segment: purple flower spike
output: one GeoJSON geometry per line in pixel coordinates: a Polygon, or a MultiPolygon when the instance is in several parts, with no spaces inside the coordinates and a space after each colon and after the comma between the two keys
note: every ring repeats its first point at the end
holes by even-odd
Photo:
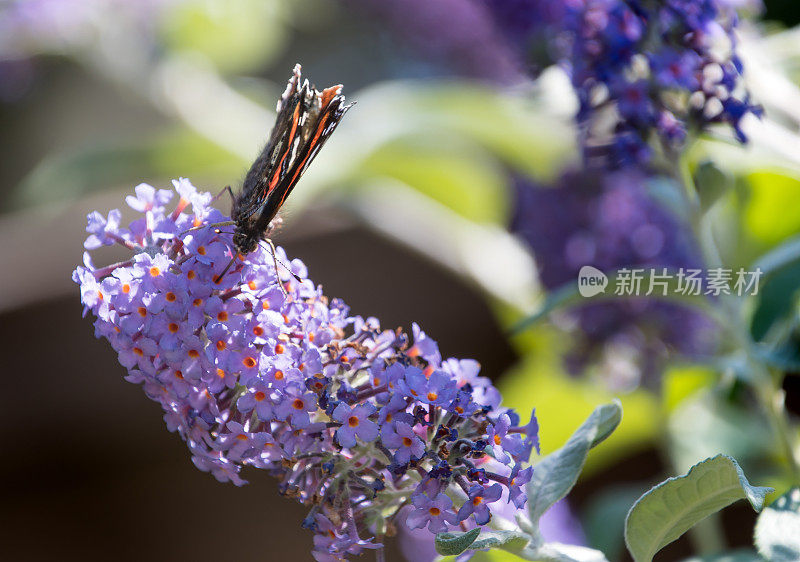
{"type": "Polygon", "coordinates": [[[87,248],[116,243],[133,253],[128,261],[97,270],[88,252],[73,275],[86,311],[95,315],[95,334],[109,341],[127,372],[126,380],[142,386],[146,396],[162,405],[166,425],[186,442],[195,465],[221,481],[244,485],[240,472],[245,466],[263,470],[279,478],[279,491],[313,507],[303,525],[315,531],[313,557],[319,561],[342,560],[381,545],[374,540],[403,507],[413,507],[411,523],[440,533],[458,524],[452,499],[467,485],[476,484],[476,491],[460,509],[488,522],[485,504],[494,501],[496,489],[521,506],[526,501],[519,483],[531,474],[517,461],[512,471],[509,458],[519,459],[519,449],[524,447],[517,417],[500,408],[500,395],[473,360],[441,359],[437,343],[414,324],[413,346],[403,331],[381,330],[377,319],[353,317],[339,299],[328,300],[306,276],[306,266],[277,249],[278,256],[298,278],[276,269],[270,252],[259,248],[234,263],[221,281],[218,277],[234,252],[229,234],[208,227],[186,232],[189,228],[227,219],[209,205],[212,198],[183,179],[173,184],[180,197],[173,210],[163,208],[171,200],[164,191],[142,185],[128,203],[144,215],[123,230],[117,212],[89,215],[87,248]],[[475,457],[491,440],[494,454],[508,465],[486,456],[475,470],[475,457]],[[476,446],[454,445],[460,437],[476,446]],[[499,484],[484,489],[490,475],[499,484]]]}
{"type": "Polygon", "coordinates": [[[655,155],[664,152],[651,146],[654,140],[668,150],[683,149],[687,130],[703,131],[714,123],[729,123],[739,141],[746,142],[738,123],[744,114],[760,115],[760,108],[749,104],[742,78],[743,68],[737,52],[736,30],[738,19],[735,3],[716,0],[666,0],[655,2],[616,0],[585,0],[570,2],[555,0],[524,1],[488,0],[487,4],[500,28],[516,38],[515,43],[522,46],[521,56],[543,51],[545,42],[554,59],[569,72],[579,105],[576,120],[581,132],[580,141],[588,165],[611,169],[652,164],[655,155]],[[666,127],[662,114],[669,112],[675,120],[666,127]],[[722,111],[712,111],[722,104],[722,111]]]}
{"type": "Polygon", "coordinates": [[[488,523],[491,518],[491,513],[488,504],[499,500],[502,494],[502,489],[501,484],[497,483],[487,487],[477,485],[473,485],[469,490],[468,499],[458,511],[458,521],[465,521],[469,516],[474,514],[477,525],[484,525],[488,523]]]}

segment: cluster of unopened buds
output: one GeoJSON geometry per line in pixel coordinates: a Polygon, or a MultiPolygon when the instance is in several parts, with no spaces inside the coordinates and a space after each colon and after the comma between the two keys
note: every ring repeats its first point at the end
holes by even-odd
{"type": "Polygon", "coordinates": [[[234,254],[230,233],[207,225],[227,219],[211,206],[212,197],[183,180],[173,182],[180,199],[175,207],[166,209],[174,193],[141,184],[127,201],[142,216],[124,229],[119,211],[88,215],[86,250],[118,243],[132,251],[130,260],[96,269],[88,253],[72,277],[80,286],[83,305],[94,314],[96,336],[108,339],[128,373],[126,380],[142,385],[147,396],[161,404],[168,428],[179,433],[190,449],[195,466],[221,480],[243,485],[242,467],[264,469],[280,480],[279,490],[311,508],[303,525],[315,532],[313,554],[318,561],[339,560],[368,548],[381,548],[381,537],[392,534],[400,516],[412,528],[426,528],[433,533],[488,524],[493,510],[509,503],[520,509],[526,502],[524,487],[533,471],[527,464],[533,448],[538,448],[538,425],[533,414],[526,426],[513,411],[500,408],[500,395],[473,360],[441,359],[437,344],[414,324],[412,338],[400,330],[381,330],[375,318],[349,317],[348,308],[338,299],[328,300],[308,278],[305,266],[278,248],[276,260],[267,246],[239,258],[225,271],[234,254]]]}

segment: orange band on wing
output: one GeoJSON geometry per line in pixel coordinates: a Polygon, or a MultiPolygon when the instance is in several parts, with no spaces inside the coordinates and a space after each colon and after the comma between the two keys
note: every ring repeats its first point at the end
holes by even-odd
{"type": "MultiPolygon", "coordinates": [[[[328,120],[329,120],[331,113],[326,113],[324,117],[321,121],[313,138],[308,145],[308,150],[305,157],[303,159],[299,164],[294,174],[289,183],[290,186],[297,182],[301,174],[308,159],[313,152],[313,150],[326,126],[328,120]]],[[[291,189],[286,189],[279,203],[280,207],[283,203],[291,190],[291,189]]]]}
{"type": "Polygon", "coordinates": [[[263,195],[265,196],[272,192],[279,181],[281,173],[282,165],[290,151],[296,134],[299,120],[300,106],[301,105],[298,101],[292,119],[292,127],[289,134],[289,138],[284,153],[276,167],[272,177],[269,182],[267,189],[263,195]]]}

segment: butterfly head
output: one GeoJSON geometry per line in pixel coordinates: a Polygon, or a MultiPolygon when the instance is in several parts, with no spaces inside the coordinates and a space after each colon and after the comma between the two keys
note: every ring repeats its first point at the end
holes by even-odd
{"type": "Polygon", "coordinates": [[[245,255],[255,250],[258,246],[260,240],[260,236],[256,236],[250,231],[243,231],[238,226],[233,236],[233,243],[240,254],[245,255]]]}

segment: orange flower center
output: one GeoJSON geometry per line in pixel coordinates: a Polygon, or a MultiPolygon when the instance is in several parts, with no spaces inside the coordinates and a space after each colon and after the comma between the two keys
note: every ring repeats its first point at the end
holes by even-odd
{"type": "Polygon", "coordinates": [[[483,502],[483,498],[480,496],[473,498],[472,502],[474,506],[478,506],[479,505],[483,502]]]}
{"type": "Polygon", "coordinates": [[[276,354],[280,354],[284,353],[285,349],[283,345],[279,343],[275,346],[275,352],[276,354]]]}
{"type": "Polygon", "coordinates": [[[255,359],[251,357],[247,357],[243,359],[243,363],[247,368],[251,368],[255,367],[256,363],[255,359]]]}
{"type": "Polygon", "coordinates": [[[501,444],[501,440],[500,436],[496,434],[495,436],[494,434],[494,441],[496,445],[500,445],[501,444]]]}
{"type": "Polygon", "coordinates": [[[298,398],[293,401],[293,407],[298,410],[303,410],[305,405],[304,404],[303,400],[302,400],[298,398]]]}
{"type": "Polygon", "coordinates": [[[179,328],[178,324],[174,323],[170,323],[168,326],[168,330],[172,333],[176,333],[179,329],[179,328]]]}
{"type": "Polygon", "coordinates": [[[227,346],[226,342],[222,340],[218,340],[216,344],[216,349],[217,347],[218,351],[223,351],[227,346]]]}
{"type": "Polygon", "coordinates": [[[354,416],[351,416],[348,420],[348,425],[353,428],[358,426],[360,422],[359,421],[358,417],[354,416]]]}
{"type": "Polygon", "coordinates": [[[167,292],[165,296],[166,300],[169,302],[175,302],[177,298],[175,294],[172,292],[167,292]]]}
{"type": "Polygon", "coordinates": [[[429,510],[430,515],[435,517],[439,516],[441,512],[439,508],[435,507],[430,507],[429,510]]]}
{"type": "Polygon", "coordinates": [[[123,284],[122,288],[122,292],[126,294],[130,292],[130,285],[126,283],[127,284],[123,284]]]}
{"type": "Polygon", "coordinates": [[[188,352],[188,356],[191,358],[195,358],[199,357],[199,351],[198,351],[194,349],[190,349],[188,352]]]}
{"type": "Polygon", "coordinates": [[[224,322],[228,320],[228,313],[225,311],[221,311],[217,314],[217,318],[219,322],[224,322]]]}
{"type": "Polygon", "coordinates": [[[262,401],[266,398],[266,394],[264,392],[260,391],[259,391],[255,393],[254,397],[256,401],[262,401]]]}
{"type": "Polygon", "coordinates": [[[152,277],[156,277],[160,275],[161,273],[160,269],[159,268],[154,266],[155,267],[151,267],[149,272],[152,277]]]}
{"type": "Polygon", "coordinates": [[[405,447],[409,447],[411,446],[413,442],[411,438],[407,437],[404,437],[402,440],[403,444],[405,447]]]}
{"type": "Polygon", "coordinates": [[[438,395],[436,392],[432,392],[432,391],[427,394],[427,399],[432,402],[436,401],[438,399],[438,395]]]}

